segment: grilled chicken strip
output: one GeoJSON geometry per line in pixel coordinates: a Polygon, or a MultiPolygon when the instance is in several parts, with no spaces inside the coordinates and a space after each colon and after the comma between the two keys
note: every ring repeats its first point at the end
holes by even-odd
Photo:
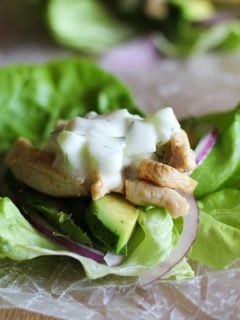
{"type": "Polygon", "coordinates": [[[126,199],[127,199],[134,204],[140,206],[155,205],[159,207],[163,207],[167,209],[174,219],[175,218],[186,215],[189,213],[189,205],[186,199],[182,196],[176,191],[169,188],[156,186],[147,182],[136,180],[132,181],[127,179],[125,183],[126,191],[126,199]]]}
{"type": "Polygon", "coordinates": [[[185,131],[181,129],[180,130],[174,133],[170,142],[171,149],[170,156],[168,163],[171,166],[182,172],[190,172],[196,168],[196,161],[194,152],[191,149],[188,137],[185,131]]]}
{"type": "Polygon", "coordinates": [[[152,160],[143,160],[140,164],[138,171],[138,178],[142,180],[146,180],[156,184],[162,187],[166,187],[180,190],[188,194],[192,194],[194,190],[197,185],[197,182],[185,174],[181,173],[176,169],[168,165],[152,160]]]}
{"type": "Polygon", "coordinates": [[[102,197],[109,192],[109,190],[106,185],[105,185],[103,180],[102,180],[100,176],[97,176],[94,183],[92,185],[90,190],[92,199],[95,200],[96,200],[102,197]]]}
{"type": "Polygon", "coordinates": [[[54,155],[48,152],[39,150],[32,145],[29,140],[20,137],[13,146],[6,159],[6,164],[16,178],[17,179],[36,190],[45,194],[60,197],[70,197],[86,195],[87,191],[84,185],[84,180],[80,178],[67,175],[55,169],[52,165],[55,159],[54,155]]]}

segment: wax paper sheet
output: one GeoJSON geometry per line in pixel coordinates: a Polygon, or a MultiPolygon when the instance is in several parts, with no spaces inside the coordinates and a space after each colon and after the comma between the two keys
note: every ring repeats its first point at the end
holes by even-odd
{"type": "MultiPolygon", "coordinates": [[[[137,287],[135,283],[126,278],[108,277],[102,280],[90,281],[86,279],[79,263],[70,259],[62,257],[40,257],[31,261],[17,262],[6,260],[0,260],[0,308],[18,307],[65,319],[149,319],[238,319],[240,312],[240,262],[236,261],[224,271],[213,270],[200,265],[192,261],[193,268],[196,272],[196,277],[191,280],[183,281],[158,281],[148,287],[143,288],[137,287]]],[[[189,114],[195,114],[231,108],[240,100],[240,60],[238,56],[224,57],[208,56],[193,59],[187,62],[167,60],[161,60],[151,68],[133,73],[129,72],[122,73],[118,71],[118,75],[129,84],[139,105],[146,111],[151,111],[163,106],[170,105],[174,107],[178,116],[182,117],[189,114]]]]}

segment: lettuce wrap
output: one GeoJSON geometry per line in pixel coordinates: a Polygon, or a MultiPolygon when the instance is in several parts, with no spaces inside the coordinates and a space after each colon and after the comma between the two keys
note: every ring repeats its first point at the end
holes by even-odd
{"type": "MultiPolygon", "coordinates": [[[[68,119],[77,115],[82,115],[91,110],[103,113],[118,109],[123,106],[132,112],[142,114],[136,107],[127,88],[119,81],[90,62],[75,59],[55,62],[43,65],[31,66],[10,66],[0,70],[0,108],[1,112],[0,151],[6,151],[17,137],[23,135],[29,138],[35,143],[39,145],[45,140],[51,131],[56,120],[60,118],[68,119]]],[[[226,113],[210,115],[184,121],[191,124],[188,129],[193,136],[202,125],[218,126],[219,134],[217,142],[208,156],[200,166],[191,174],[199,183],[195,194],[198,200],[201,212],[200,217],[200,227],[197,238],[189,255],[193,260],[218,268],[223,268],[236,259],[240,257],[239,244],[240,240],[239,225],[238,197],[240,161],[238,142],[238,135],[240,123],[239,107],[226,113]]],[[[138,220],[138,225],[130,241],[129,255],[120,266],[110,267],[73,253],[51,241],[34,229],[11,199],[5,197],[1,189],[2,197],[0,201],[0,257],[5,258],[10,258],[18,261],[30,259],[44,255],[63,255],[71,257],[80,261],[88,277],[94,279],[110,274],[136,276],[143,270],[164,260],[170,253],[176,244],[182,230],[180,218],[174,221],[166,210],[158,208],[141,209],[138,220]]],[[[185,258],[165,276],[177,279],[191,278],[194,274],[185,258]]],[[[71,224],[72,231],[77,226],[71,224]]],[[[67,231],[61,230],[62,234],[67,231]]]]}
{"type": "MultiPolygon", "coordinates": [[[[51,62],[47,64],[34,66],[24,65],[9,66],[0,70],[0,106],[1,114],[0,147],[1,152],[7,151],[18,136],[25,136],[38,146],[44,142],[52,130],[57,119],[68,119],[78,115],[83,115],[90,111],[95,111],[99,113],[106,113],[125,106],[131,113],[143,114],[135,105],[127,88],[113,76],[101,70],[94,64],[85,60],[72,59],[61,61],[51,62]]],[[[177,243],[180,234],[171,216],[165,209],[159,208],[142,209],[139,213],[138,224],[130,241],[127,255],[121,265],[113,267],[76,254],[47,238],[36,230],[27,220],[21,207],[14,197],[5,197],[5,191],[0,189],[2,197],[0,201],[0,257],[20,261],[30,259],[44,255],[61,255],[68,256],[80,261],[88,278],[95,279],[110,274],[125,276],[138,276],[140,272],[164,260],[170,253],[177,243]]],[[[36,211],[44,211],[51,223],[58,228],[57,234],[61,237],[69,237],[86,244],[91,245],[89,238],[82,232],[76,220],[74,221],[68,213],[58,209],[58,205],[53,209],[51,202],[46,205],[37,195],[39,207],[35,207],[36,211]]],[[[169,277],[180,279],[193,277],[193,271],[185,258],[169,273],[169,277]]]]}

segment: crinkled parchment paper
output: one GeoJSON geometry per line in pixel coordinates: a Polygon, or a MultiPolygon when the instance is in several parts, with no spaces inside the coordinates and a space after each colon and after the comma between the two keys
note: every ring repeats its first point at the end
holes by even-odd
{"type": "MultiPolygon", "coordinates": [[[[240,263],[236,262],[225,270],[219,271],[209,269],[192,262],[197,275],[194,279],[186,281],[158,281],[149,287],[143,288],[136,287],[136,284],[126,279],[111,277],[96,281],[87,281],[79,263],[70,259],[58,257],[43,257],[20,263],[7,260],[0,261],[0,307],[18,307],[58,317],[64,319],[149,319],[239,319],[240,309],[240,263]]],[[[181,117],[190,114],[196,114],[216,110],[221,110],[233,107],[240,99],[240,57],[217,57],[209,56],[202,58],[197,58],[188,62],[161,61],[149,69],[140,72],[119,74],[131,87],[138,103],[145,111],[157,109],[162,106],[170,105],[174,107],[177,115],[181,117]]]]}

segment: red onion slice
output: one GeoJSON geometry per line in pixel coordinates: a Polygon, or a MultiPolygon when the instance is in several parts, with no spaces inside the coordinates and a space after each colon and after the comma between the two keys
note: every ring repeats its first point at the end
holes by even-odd
{"type": "Polygon", "coordinates": [[[187,195],[184,197],[188,200],[190,207],[190,213],[186,216],[183,217],[183,229],[177,244],[173,249],[170,255],[166,259],[156,266],[148,269],[141,274],[138,281],[141,286],[145,286],[162,277],[167,273],[177,264],[184,258],[191,247],[196,237],[198,229],[199,219],[199,211],[196,199],[192,196],[187,195]]]}
{"type": "Polygon", "coordinates": [[[30,224],[41,233],[43,234],[58,244],[80,255],[91,259],[97,262],[103,262],[104,257],[104,253],[73,241],[65,238],[61,236],[58,236],[54,234],[55,230],[46,225],[46,223],[39,215],[35,213],[30,209],[28,208],[29,209],[24,208],[25,215],[30,224]]]}
{"type": "Polygon", "coordinates": [[[213,128],[211,132],[201,139],[197,146],[195,150],[196,160],[197,165],[200,165],[204,160],[210,152],[214,146],[217,140],[218,135],[218,131],[217,128],[213,128]]]}

